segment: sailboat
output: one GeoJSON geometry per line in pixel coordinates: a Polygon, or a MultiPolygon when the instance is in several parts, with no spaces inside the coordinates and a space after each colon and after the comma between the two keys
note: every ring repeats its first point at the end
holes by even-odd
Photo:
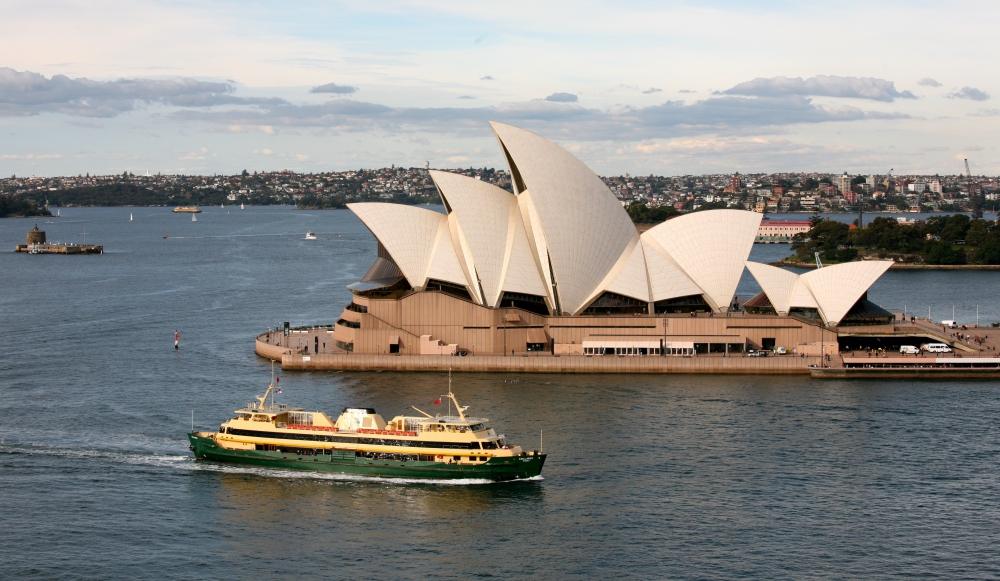
{"type": "Polygon", "coordinates": [[[197,220],[196,216],[192,214],[192,222],[197,222],[197,220]]]}
{"type": "Polygon", "coordinates": [[[130,213],[130,220],[129,220],[130,222],[133,221],[133,215],[134,214],[130,213]]]}
{"type": "Polygon", "coordinates": [[[244,204],[242,202],[241,204],[241,210],[245,209],[244,208],[244,204]]]}
{"type": "Polygon", "coordinates": [[[220,206],[220,208],[224,209],[224,203],[221,203],[220,206]]]}

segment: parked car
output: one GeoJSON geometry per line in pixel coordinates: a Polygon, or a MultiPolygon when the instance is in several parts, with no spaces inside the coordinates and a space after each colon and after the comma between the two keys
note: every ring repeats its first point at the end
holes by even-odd
{"type": "Polygon", "coordinates": [[[775,348],[774,353],[777,355],[783,355],[787,354],[787,350],[784,346],[780,346],[775,348]]]}
{"type": "Polygon", "coordinates": [[[751,357],[767,357],[768,355],[768,351],[760,350],[749,350],[748,352],[748,356],[751,357]]]}
{"type": "Polygon", "coordinates": [[[944,320],[940,323],[943,325],[953,329],[958,327],[957,322],[958,321],[952,320],[944,320]]]}
{"type": "Polygon", "coordinates": [[[902,355],[916,355],[920,353],[920,349],[918,347],[910,345],[901,345],[899,351],[902,355]]]}

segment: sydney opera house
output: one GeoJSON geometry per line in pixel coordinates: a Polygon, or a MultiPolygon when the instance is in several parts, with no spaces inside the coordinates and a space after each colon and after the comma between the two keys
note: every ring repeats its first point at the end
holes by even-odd
{"type": "Polygon", "coordinates": [[[831,337],[830,329],[885,323],[893,316],[867,300],[867,290],[889,267],[892,261],[866,261],[830,266],[803,274],[747,261],[763,215],[743,210],[712,210],[679,216],[640,234],[620,203],[602,180],[573,155],[550,141],[522,129],[494,122],[492,127],[512,178],[513,193],[476,179],[441,171],[430,172],[446,211],[383,203],[359,203],[348,206],[377,238],[377,257],[362,279],[347,286],[354,294],[331,333],[338,351],[371,354],[518,354],[548,352],[557,355],[614,355],[659,356],[744,352],[751,348],[804,348],[831,337]],[[745,303],[733,304],[737,286],[746,267],[764,291],[745,303]]]}

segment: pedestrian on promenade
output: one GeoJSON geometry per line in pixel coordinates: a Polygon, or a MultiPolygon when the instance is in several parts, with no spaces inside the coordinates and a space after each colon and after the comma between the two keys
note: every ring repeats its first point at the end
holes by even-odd
{"type": "Polygon", "coordinates": [[[175,330],[174,338],[175,340],[174,347],[176,351],[179,347],[179,340],[180,336],[178,330],[175,330]]]}

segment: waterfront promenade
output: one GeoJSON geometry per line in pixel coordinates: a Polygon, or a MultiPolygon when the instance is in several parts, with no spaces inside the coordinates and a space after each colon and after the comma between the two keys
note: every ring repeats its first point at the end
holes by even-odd
{"type": "MultiPolygon", "coordinates": [[[[255,351],[259,356],[281,362],[283,370],[316,371],[438,371],[560,373],[667,374],[673,373],[739,375],[811,375],[815,377],[844,377],[844,374],[821,374],[818,369],[842,369],[845,357],[859,360],[870,356],[875,364],[887,357],[899,357],[894,351],[871,354],[868,350],[856,349],[830,354],[825,364],[820,357],[795,354],[749,357],[744,354],[699,354],[691,357],[671,356],[665,357],[554,355],[547,352],[517,353],[513,356],[495,355],[440,356],[432,355],[360,354],[345,352],[335,347],[326,327],[292,330],[286,338],[280,331],[263,333],[256,338],[255,351]]],[[[986,327],[963,329],[948,329],[925,319],[905,320],[897,319],[892,325],[840,329],[841,343],[871,340],[907,344],[929,341],[948,343],[956,351],[948,356],[956,359],[1000,356],[1000,328],[986,327]]],[[[920,355],[903,359],[918,367],[923,359],[920,355]]],[[[944,372],[950,376],[958,372],[944,372]]]]}

